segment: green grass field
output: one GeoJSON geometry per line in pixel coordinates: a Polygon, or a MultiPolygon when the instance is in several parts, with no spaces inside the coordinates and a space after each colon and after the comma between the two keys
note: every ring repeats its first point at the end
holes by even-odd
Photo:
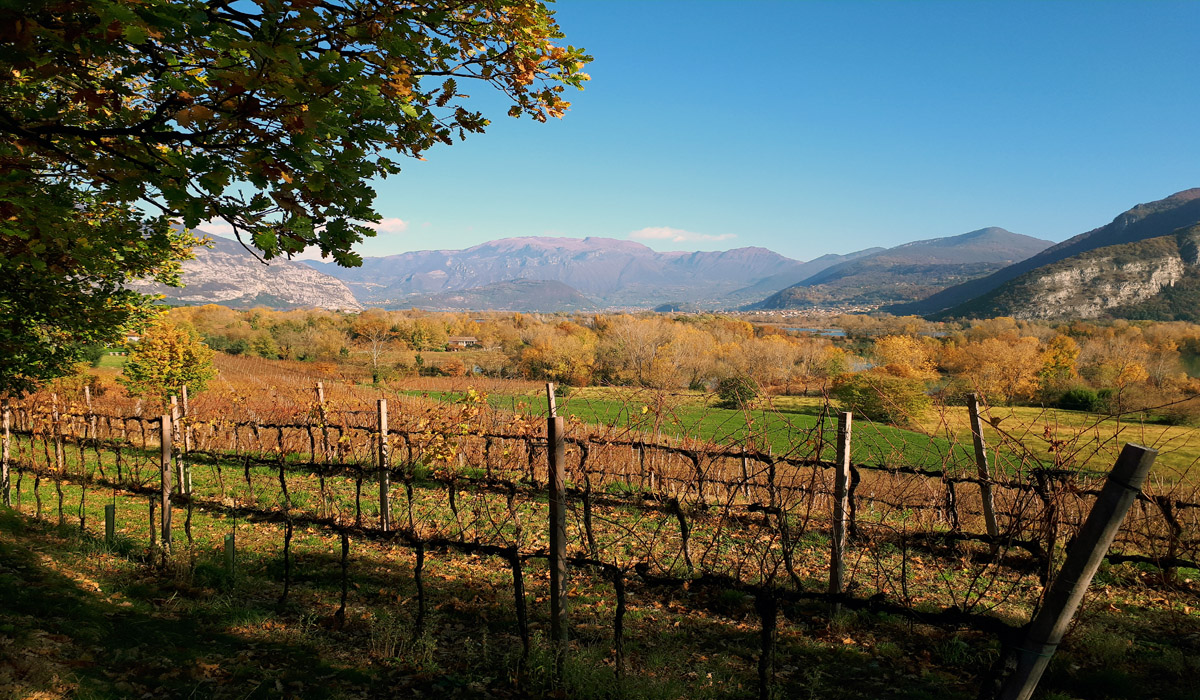
{"type": "MultiPolygon", "coordinates": [[[[776,455],[810,456],[813,439],[824,439],[822,457],[830,460],[837,420],[827,413],[820,397],[773,397],[759,400],[750,412],[711,406],[710,396],[699,392],[653,392],[621,388],[589,387],[575,390],[557,399],[558,413],[587,423],[676,437],[695,437],[721,444],[739,444],[752,434],[752,444],[770,446],[776,455]]],[[[1187,427],[1164,425],[1078,412],[1027,407],[994,407],[984,414],[997,423],[984,422],[984,435],[993,463],[1012,472],[1021,462],[1107,472],[1124,442],[1132,442],[1160,450],[1153,477],[1166,484],[1200,482],[1200,431],[1187,427]]],[[[975,469],[974,454],[966,407],[953,406],[925,412],[911,430],[859,419],[853,426],[852,457],[858,463],[975,469]]],[[[492,407],[543,416],[548,412],[544,393],[531,392],[524,394],[490,394],[487,401],[492,407]]],[[[462,392],[413,391],[409,393],[449,402],[461,400],[462,392]]]]}
{"type": "MultiPolygon", "coordinates": [[[[214,508],[196,508],[191,524],[192,541],[182,532],[187,512],[177,507],[175,557],[163,568],[148,545],[147,498],[93,487],[81,510],[82,489],[64,484],[64,525],[57,526],[57,493],[51,478],[41,481],[41,519],[35,518],[30,474],[24,476],[16,511],[0,508],[0,579],[13,598],[0,612],[0,638],[16,651],[16,674],[9,682],[17,697],[373,697],[382,687],[397,695],[445,697],[713,698],[743,699],[754,691],[758,630],[752,600],[741,592],[692,589],[668,593],[630,578],[625,635],[627,674],[614,679],[611,647],[612,583],[584,569],[573,570],[570,597],[572,633],[565,690],[554,690],[550,681],[553,662],[546,642],[548,573],[542,560],[529,560],[525,585],[534,636],[532,655],[522,679],[507,563],[491,558],[431,551],[424,566],[430,611],[425,634],[415,632],[412,550],[354,539],[348,560],[349,594],[344,624],[336,620],[340,589],[339,542],[333,528],[300,524],[291,545],[291,592],[281,606],[283,527],[214,508]],[[103,542],[103,505],[116,504],[116,541],[103,542]],[[236,532],[237,564],[233,577],[224,568],[223,539],[236,532]],[[80,533],[79,515],[86,514],[87,530],[80,533]]],[[[864,697],[959,699],[974,697],[976,681],[998,652],[996,641],[983,633],[932,628],[894,615],[859,612],[828,618],[828,609],[816,603],[785,606],[778,632],[776,696],[845,699],[864,697]]],[[[1182,683],[1200,670],[1195,591],[1157,589],[1147,571],[1125,565],[1104,568],[1097,584],[1107,591],[1092,601],[1058,655],[1043,686],[1057,698],[1190,698],[1182,683]]],[[[938,607],[971,586],[971,560],[916,551],[907,569],[896,570],[896,549],[885,542],[854,546],[854,581],[899,595],[892,578],[900,574],[920,605],[938,607]]],[[[194,467],[196,493],[219,503],[271,510],[283,503],[274,467],[223,461],[223,478],[213,462],[198,459],[194,467]]],[[[454,490],[458,510],[448,506],[449,491],[439,483],[416,482],[413,503],[423,529],[450,534],[461,531],[460,514],[504,512],[504,497],[463,486],[454,490]]],[[[669,563],[675,543],[670,515],[643,517],[638,510],[598,509],[602,551],[615,553],[624,541],[650,542],[659,550],[650,560],[669,563]]],[[[798,542],[797,561],[804,589],[821,590],[829,543],[817,530],[798,542]]],[[[313,513],[322,499],[314,477],[294,473],[289,479],[292,514],[313,513]]],[[[581,394],[561,403],[563,413],[621,416],[617,400],[581,394]]],[[[544,501],[523,499],[518,504],[530,548],[542,540],[539,526],[548,518],[544,501]]],[[[344,477],[327,479],[332,508],[352,523],[356,486],[344,477]]],[[[128,449],[124,469],[136,465],[151,483],[156,475],[157,450],[128,449]]],[[[1028,603],[1025,591],[1003,605],[996,591],[980,592],[1003,616],[1028,603]]],[[[490,521],[468,520],[462,539],[490,541],[490,521]]],[[[19,439],[14,452],[42,460],[49,452],[19,439]]],[[[368,523],[379,517],[367,483],[362,513],[368,523]]],[[[66,450],[67,472],[78,473],[83,452],[66,450]]],[[[714,536],[711,522],[696,521],[696,542],[714,536]]],[[[569,516],[572,541],[579,542],[578,515],[569,516]]],[[[681,430],[691,414],[679,407],[674,413],[681,430]]],[[[406,499],[398,487],[393,505],[399,513],[406,499]]],[[[117,467],[106,453],[108,474],[117,467]]],[[[724,546],[734,545],[726,526],[724,546]]]]}
{"type": "Polygon", "coordinates": [[[122,368],[126,361],[126,357],[124,356],[108,354],[101,355],[97,366],[103,368],[122,368]]]}

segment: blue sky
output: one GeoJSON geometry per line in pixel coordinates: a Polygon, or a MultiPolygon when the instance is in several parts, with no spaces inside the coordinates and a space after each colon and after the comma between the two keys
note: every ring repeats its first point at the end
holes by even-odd
{"type": "Polygon", "coordinates": [[[720,249],[760,245],[798,259],[957,234],[991,225],[1056,241],[1106,223],[1130,206],[1200,184],[1200,2],[780,2],[565,0],[554,5],[569,42],[593,54],[592,79],[562,121],[546,124],[508,118],[483,85],[466,87],[494,121],[488,132],[431,152],[378,186],[378,209],[392,224],[359,250],[369,256],[432,248],[461,248],[497,238],[524,235],[642,237],[655,249],[720,249]]]}

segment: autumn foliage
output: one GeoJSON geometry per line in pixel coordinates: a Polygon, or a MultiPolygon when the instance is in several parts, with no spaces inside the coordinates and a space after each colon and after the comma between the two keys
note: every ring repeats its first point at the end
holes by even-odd
{"type": "Polygon", "coordinates": [[[161,321],[150,327],[138,341],[133,343],[119,380],[131,395],[152,397],[165,406],[172,395],[181,396],[184,386],[191,393],[202,392],[216,373],[212,363],[213,351],[203,344],[194,330],[187,326],[161,321]]]}

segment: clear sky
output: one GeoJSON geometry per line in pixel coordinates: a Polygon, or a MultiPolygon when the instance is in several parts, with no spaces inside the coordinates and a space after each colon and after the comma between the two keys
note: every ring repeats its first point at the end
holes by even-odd
{"type": "Polygon", "coordinates": [[[366,256],[433,248],[462,248],[496,238],[527,235],[633,237],[661,250],[721,249],[760,245],[798,259],[952,235],[992,225],[1056,241],[1104,224],[1136,203],[1151,201],[1200,184],[1200,2],[811,2],[563,0],[554,6],[569,42],[593,54],[590,82],[562,121],[546,124],[508,118],[482,85],[467,87],[494,120],[487,133],[433,151],[378,186],[378,208],[390,225],[359,249],[366,256]]]}

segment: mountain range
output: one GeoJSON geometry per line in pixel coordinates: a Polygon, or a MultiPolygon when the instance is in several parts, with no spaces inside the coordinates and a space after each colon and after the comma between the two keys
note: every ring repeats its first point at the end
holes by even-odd
{"type": "Polygon", "coordinates": [[[717,252],[659,252],[634,241],[605,238],[520,237],[493,241],[462,250],[427,250],[366,259],[360,268],[342,268],[332,263],[274,260],[267,266],[237,242],[217,237],[184,265],[184,289],[141,283],[137,289],[164,294],[169,304],[220,303],[236,307],[263,305],[277,308],[318,307],[353,310],[369,306],[457,310],[576,311],[623,309],[794,309],[846,311],[881,310],[940,318],[1010,315],[1025,318],[1100,317],[1200,319],[1200,188],[1131,208],[1108,224],[1056,244],[991,226],[956,236],[921,240],[886,249],[873,248],[842,255],[825,255],[805,263],[756,246],[717,252]]]}
{"type": "Polygon", "coordinates": [[[341,268],[334,263],[312,262],[313,268],[342,280],[364,304],[397,307],[410,306],[427,295],[468,290],[515,280],[560,281],[593,300],[597,306],[647,308],[668,301],[697,303],[708,307],[728,305],[740,299],[751,300],[756,292],[742,291],[772,276],[794,277],[806,264],[763,248],[749,247],[717,252],[658,252],[634,241],[595,237],[583,238],[520,237],[492,241],[465,249],[417,251],[382,257],[365,258],[360,268],[341,268]]]}
{"type": "Polygon", "coordinates": [[[949,286],[992,273],[1013,263],[1027,258],[1051,246],[1052,242],[1010,232],[1002,228],[990,227],[955,236],[916,241],[874,252],[828,267],[750,307],[754,309],[774,309],[836,306],[870,308],[889,303],[918,300],[949,286]]]}

